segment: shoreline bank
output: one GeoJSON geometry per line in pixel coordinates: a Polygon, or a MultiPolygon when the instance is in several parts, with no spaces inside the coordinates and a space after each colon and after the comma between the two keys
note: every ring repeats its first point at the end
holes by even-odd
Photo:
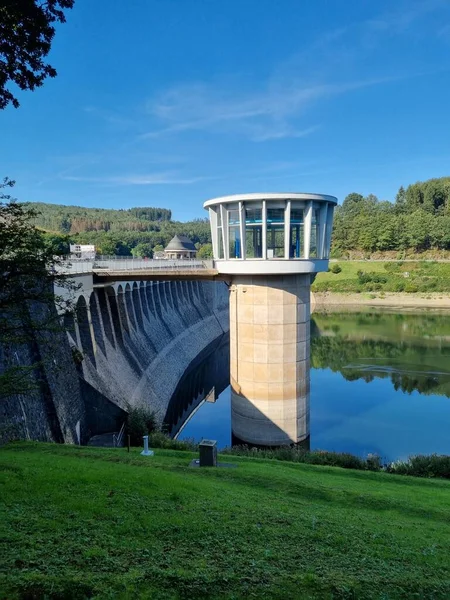
{"type": "Polygon", "coordinates": [[[383,307],[388,309],[392,308],[415,309],[429,309],[450,310],[450,295],[443,293],[424,294],[390,293],[386,293],[381,297],[378,295],[372,298],[373,294],[365,293],[356,294],[356,293],[311,292],[311,312],[318,312],[326,310],[334,310],[345,307],[346,309],[353,310],[363,307],[383,307]]]}

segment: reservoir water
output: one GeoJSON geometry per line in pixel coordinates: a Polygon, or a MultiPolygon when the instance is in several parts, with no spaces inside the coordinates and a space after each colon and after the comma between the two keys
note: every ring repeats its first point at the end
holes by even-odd
{"type": "MultiPolygon", "coordinates": [[[[364,456],[374,452],[387,461],[402,459],[414,454],[450,454],[450,315],[433,312],[397,313],[371,309],[364,312],[342,312],[314,313],[311,318],[310,449],[332,450],[364,456]]],[[[220,448],[233,444],[229,379],[228,341],[225,336],[192,365],[181,382],[169,408],[166,420],[170,434],[179,439],[216,439],[220,448]]]]}

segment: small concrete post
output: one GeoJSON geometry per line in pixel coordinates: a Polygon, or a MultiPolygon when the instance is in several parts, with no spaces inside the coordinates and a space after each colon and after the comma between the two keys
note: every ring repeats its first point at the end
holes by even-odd
{"type": "Polygon", "coordinates": [[[144,436],[143,435],[144,445],[144,449],[141,453],[141,455],[148,456],[153,456],[154,454],[154,452],[148,448],[148,435],[144,436]]]}
{"type": "Polygon", "coordinates": [[[202,440],[199,445],[200,455],[200,467],[217,467],[217,442],[214,440],[202,440]]]}

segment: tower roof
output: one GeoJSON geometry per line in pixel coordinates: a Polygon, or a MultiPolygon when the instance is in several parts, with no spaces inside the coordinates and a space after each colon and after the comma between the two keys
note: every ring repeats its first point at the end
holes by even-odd
{"type": "Polygon", "coordinates": [[[192,241],[188,237],[181,235],[175,235],[169,243],[165,249],[165,251],[183,251],[196,252],[196,249],[192,241]]]}

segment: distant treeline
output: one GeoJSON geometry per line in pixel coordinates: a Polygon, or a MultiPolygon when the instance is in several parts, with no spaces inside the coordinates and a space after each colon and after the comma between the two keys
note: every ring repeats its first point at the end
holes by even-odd
{"type": "Polygon", "coordinates": [[[41,203],[30,203],[30,207],[38,211],[39,215],[35,221],[36,225],[44,229],[60,233],[73,234],[95,231],[138,231],[142,232],[154,230],[153,222],[171,221],[171,210],[163,208],[143,207],[116,210],[112,209],[105,209],[89,208],[41,203]]]}
{"type": "Polygon", "coordinates": [[[89,208],[38,203],[29,203],[30,207],[39,213],[34,222],[36,226],[46,231],[45,236],[58,252],[68,252],[69,243],[95,244],[98,253],[104,255],[114,255],[151,257],[154,251],[163,249],[175,234],[187,235],[198,247],[208,245],[204,252],[205,256],[209,255],[210,228],[207,219],[199,219],[184,223],[172,221],[170,209],[147,207],[134,208],[123,210],[89,208]]]}
{"type": "MultiPolygon", "coordinates": [[[[411,249],[418,252],[431,249],[450,250],[450,176],[409,185],[406,189],[400,187],[394,203],[380,200],[372,194],[365,197],[357,193],[351,193],[344,200],[343,204],[336,209],[332,243],[332,256],[341,256],[345,251],[358,250],[369,253],[379,251],[404,250],[411,249]]],[[[203,253],[205,258],[211,254],[209,223],[206,218],[183,223],[172,221],[170,209],[145,207],[122,210],[88,208],[40,203],[30,203],[30,207],[40,212],[34,223],[49,233],[45,236],[62,251],[68,247],[68,241],[95,244],[98,253],[105,255],[120,255],[151,256],[154,251],[164,247],[176,233],[186,235],[199,247],[204,246],[203,253]]]]}
{"type": "Polygon", "coordinates": [[[368,252],[413,249],[417,251],[432,249],[450,250],[450,176],[409,185],[406,190],[401,186],[393,203],[386,201],[379,201],[377,197],[371,194],[365,197],[357,193],[348,194],[341,206],[336,208],[333,232],[333,254],[338,256],[347,250],[360,250],[368,252]]]}

